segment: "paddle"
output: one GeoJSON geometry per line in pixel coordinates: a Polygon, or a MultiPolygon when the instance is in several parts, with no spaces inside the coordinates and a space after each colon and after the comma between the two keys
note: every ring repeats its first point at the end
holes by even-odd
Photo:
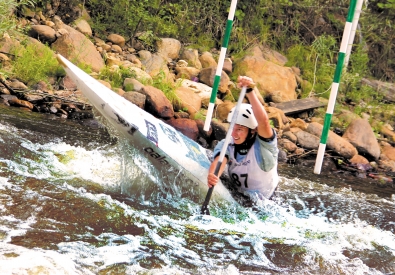
{"type": "MultiPolygon", "coordinates": [[[[218,176],[226,151],[227,148],[230,141],[234,126],[236,122],[241,104],[245,96],[247,87],[243,86],[242,89],[238,99],[238,101],[234,111],[230,125],[221,151],[219,157],[214,173],[217,177],[218,176]]],[[[213,192],[214,186],[211,186],[208,191],[204,202],[201,208],[201,214],[204,215],[210,215],[209,209],[208,206],[210,200],[213,192]]]]}

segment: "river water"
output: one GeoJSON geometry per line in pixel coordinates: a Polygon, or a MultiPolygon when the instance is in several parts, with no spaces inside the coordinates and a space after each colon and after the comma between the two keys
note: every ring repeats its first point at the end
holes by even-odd
{"type": "Polygon", "coordinates": [[[177,197],[166,192],[168,183],[157,177],[154,171],[149,171],[149,163],[123,140],[110,137],[105,129],[94,127],[0,106],[0,274],[236,274],[395,274],[395,196],[388,193],[367,193],[357,190],[348,184],[334,184],[338,178],[312,176],[312,171],[296,167],[280,167],[281,180],[275,201],[264,202],[252,208],[246,208],[234,203],[210,202],[211,216],[199,215],[201,204],[190,199],[187,193],[177,197]]]}

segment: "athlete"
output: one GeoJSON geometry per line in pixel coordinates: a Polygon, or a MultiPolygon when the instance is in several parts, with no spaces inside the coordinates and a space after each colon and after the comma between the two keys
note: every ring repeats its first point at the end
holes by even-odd
{"type": "MultiPolygon", "coordinates": [[[[244,76],[239,76],[237,85],[239,88],[244,87],[248,87],[246,91],[246,97],[250,104],[242,103],[239,110],[237,119],[232,132],[232,137],[226,152],[225,157],[219,170],[219,174],[217,177],[214,172],[225,140],[220,141],[214,149],[214,160],[209,168],[208,181],[208,186],[211,187],[216,185],[227,164],[228,164],[228,173],[232,180],[232,183],[236,185],[239,192],[250,197],[254,201],[258,199],[271,198],[278,184],[277,163],[278,153],[276,133],[270,125],[268,115],[251,87],[256,86],[251,78],[244,76]]],[[[227,120],[230,122],[232,118],[235,108],[230,111],[227,120]]]]}

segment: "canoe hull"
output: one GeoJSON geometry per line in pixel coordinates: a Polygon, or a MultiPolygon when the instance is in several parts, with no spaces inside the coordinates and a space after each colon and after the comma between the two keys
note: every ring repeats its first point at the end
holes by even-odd
{"type": "MultiPolygon", "coordinates": [[[[206,149],[173,128],[117,94],[80,69],[58,53],[58,59],[60,63],[64,68],[68,76],[74,81],[78,88],[90,102],[94,107],[111,125],[120,134],[127,139],[131,146],[139,151],[152,165],[158,172],[158,176],[164,179],[167,178],[175,179],[172,183],[168,183],[170,186],[169,190],[178,190],[178,195],[184,196],[186,195],[195,201],[202,202],[207,192],[207,176],[210,163],[206,149]]],[[[213,194],[213,200],[222,199],[233,201],[232,197],[227,189],[221,183],[217,185],[213,194]]]]}

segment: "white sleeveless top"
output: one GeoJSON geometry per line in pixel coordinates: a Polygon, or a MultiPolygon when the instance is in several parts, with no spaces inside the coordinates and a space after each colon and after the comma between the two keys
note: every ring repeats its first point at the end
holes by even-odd
{"type": "Polygon", "coordinates": [[[234,183],[238,186],[239,192],[244,193],[251,196],[255,193],[259,197],[263,196],[268,199],[272,196],[277,186],[279,181],[277,171],[277,161],[274,161],[274,166],[270,170],[266,172],[262,170],[257,161],[255,154],[255,150],[259,150],[259,144],[258,146],[254,143],[248,152],[243,159],[239,163],[234,157],[234,146],[228,146],[229,151],[228,172],[234,183]]]}

